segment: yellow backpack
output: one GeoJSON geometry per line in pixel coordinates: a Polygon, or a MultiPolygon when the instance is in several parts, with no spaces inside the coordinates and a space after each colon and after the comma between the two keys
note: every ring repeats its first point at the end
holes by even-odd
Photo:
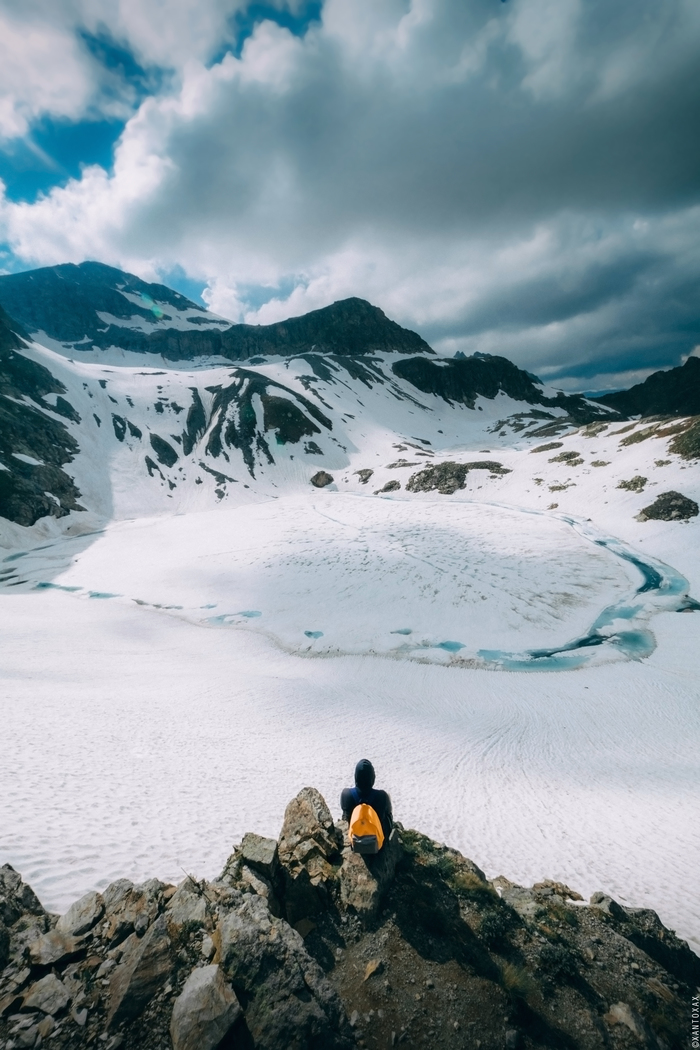
{"type": "Polygon", "coordinates": [[[376,812],[369,804],[361,803],[356,806],[352,812],[349,824],[349,838],[352,851],[361,854],[376,854],[381,850],[384,842],[384,835],[380,820],[376,812]]]}

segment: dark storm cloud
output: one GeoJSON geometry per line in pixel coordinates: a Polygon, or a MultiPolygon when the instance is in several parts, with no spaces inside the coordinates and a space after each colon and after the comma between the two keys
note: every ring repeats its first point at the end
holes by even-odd
{"type": "MultiPolygon", "coordinates": [[[[700,10],[692,0],[623,0],[613,5],[602,0],[412,0],[325,0],[318,22],[307,18],[301,37],[262,21],[236,58],[231,55],[212,68],[183,72],[181,94],[154,98],[127,127],[110,184],[89,183],[35,215],[61,231],[56,243],[84,254],[90,248],[67,235],[61,217],[79,198],[111,201],[120,221],[98,239],[104,257],[146,268],[182,266],[191,276],[209,279],[211,304],[221,311],[261,320],[302,312],[342,295],[363,294],[446,350],[499,350],[553,374],[591,374],[674,364],[700,340],[694,293],[700,273],[696,246],[700,223],[700,80],[698,69],[700,10]],[[277,298],[257,309],[267,286],[277,298]]],[[[25,217],[14,242],[29,255],[32,237],[25,217]]]]}

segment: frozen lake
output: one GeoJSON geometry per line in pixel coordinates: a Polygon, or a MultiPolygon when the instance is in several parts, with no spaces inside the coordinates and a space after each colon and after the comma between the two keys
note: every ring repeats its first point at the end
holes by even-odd
{"type": "Polygon", "coordinates": [[[48,547],[16,562],[27,584],[1,594],[3,732],[0,738],[0,860],[12,862],[51,909],[60,910],[85,890],[123,876],[180,879],[182,869],[213,877],[246,829],[277,836],[287,801],[306,783],[318,786],[334,809],[357,759],[367,753],[393,797],[397,818],[459,848],[487,871],[527,883],[546,877],[561,879],[585,894],[602,888],[626,904],[654,907],[665,921],[700,949],[699,847],[691,833],[700,803],[697,617],[660,612],[652,620],[657,649],[642,663],[616,657],[563,673],[519,673],[448,666],[455,652],[430,648],[438,663],[396,658],[415,637],[428,646],[455,639],[472,650],[561,643],[589,628],[602,608],[635,592],[639,571],[555,519],[457,502],[402,503],[329,493],[218,511],[117,523],[98,536],[48,547]]]}

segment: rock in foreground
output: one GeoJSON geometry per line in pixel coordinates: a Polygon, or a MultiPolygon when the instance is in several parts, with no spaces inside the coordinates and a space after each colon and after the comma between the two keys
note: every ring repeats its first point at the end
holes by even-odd
{"type": "Polygon", "coordinates": [[[99,894],[87,894],[62,917],[49,915],[12,867],[0,868],[0,1050],[28,1047],[174,1050],[347,1050],[351,1047],[522,1048],[647,1048],[669,1050],[685,1047],[690,999],[700,981],[700,959],[650,910],[625,908],[600,891],[587,906],[568,886],[547,880],[525,889],[502,877],[490,883],[472,861],[416,832],[397,828],[378,857],[362,858],[349,852],[345,826],[336,823],[318,791],[307,787],[288,805],[279,842],[249,833],[234,850],[218,880],[199,883],[188,877],[177,887],[152,880],[137,887],[122,879],[99,894]]]}

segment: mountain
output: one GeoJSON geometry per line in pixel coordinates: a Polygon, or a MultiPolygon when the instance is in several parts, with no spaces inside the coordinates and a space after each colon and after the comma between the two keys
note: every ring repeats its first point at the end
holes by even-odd
{"type": "Polygon", "coordinates": [[[27,528],[43,518],[112,513],[111,470],[145,483],[144,505],[178,499],[186,492],[188,502],[224,498],[242,472],[252,481],[278,486],[296,456],[317,457],[317,465],[339,470],[353,449],[364,446],[368,428],[386,428],[407,435],[426,430],[436,439],[441,413],[454,417],[460,434],[494,431],[512,431],[544,438],[576,424],[619,418],[615,410],[581,397],[547,390],[537,378],[501,357],[439,358],[419,335],[402,328],[365,300],[354,298],[269,326],[230,325],[173,291],[95,262],[46,268],[0,278],[0,516],[27,528]]]}
{"type": "Polygon", "coordinates": [[[502,876],[488,882],[481,868],[458,851],[398,824],[372,864],[348,849],[346,824],[336,825],[321,793],[307,786],[288,804],[278,841],[248,832],[228,859],[220,876],[208,882],[188,876],[176,886],[153,878],[137,886],[125,878],[84,896],[59,917],[47,912],[29,885],[7,864],[0,871],[0,1038],[15,1046],[32,1046],[49,1033],[52,1046],[78,1048],[106,1038],[106,1047],[140,1050],[169,1046],[179,1050],[245,1047],[255,1050],[348,1050],[357,1045],[377,1050],[392,1046],[544,1048],[640,1047],[649,1050],[678,1050],[687,1045],[688,1004],[700,978],[700,959],[649,909],[624,906],[599,890],[586,905],[578,892],[548,878],[527,889],[502,876]]]}
{"type": "Polygon", "coordinates": [[[53,341],[53,350],[75,352],[113,348],[159,355],[168,360],[191,360],[204,356],[217,356],[234,361],[259,356],[298,354],[311,350],[354,356],[379,352],[398,353],[433,353],[423,338],[388,319],[380,309],[361,299],[353,297],[293,319],[266,326],[232,324],[163,285],[144,282],[135,276],[93,261],[78,265],[66,264],[0,277],[0,305],[40,342],[53,341]]]}
{"type": "Polygon", "coordinates": [[[655,372],[643,382],[635,385],[628,390],[607,394],[595,399],[604,404],[627,416],[642,416],[663,415],[680,416],[700,414],[700,358],[690,356],[683,366],[655,372]]]}

